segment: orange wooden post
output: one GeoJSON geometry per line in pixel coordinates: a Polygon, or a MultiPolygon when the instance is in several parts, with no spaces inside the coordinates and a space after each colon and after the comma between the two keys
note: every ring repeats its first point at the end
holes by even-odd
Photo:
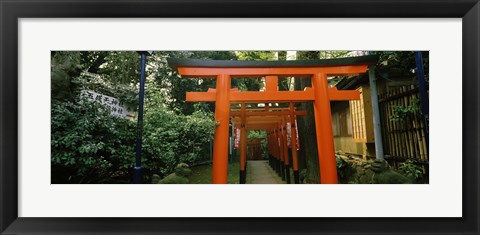
{"type": "Polygon", "coordinates": [[[279,131],[278,126],[276,123],[276,133],[275,146],[277,151],[278,167],[278,173],[280,177],[283,177],[283,167],[282,152],[280,146],[280,129],[279,131]]]}
{"type": "Polygon", "coordinates": [[[267,141],[268,155],[270,167],[274,168],[273,165],[273,160],[274,162],[273,158],[272,151],[271,137],[272,133],[271,135],[271,130],[267,130],[268,135],[267,136],[267,141]]]}
{"type": "MultiPolygon", "coordinates": [[[[265,76],[265,91],[278,91],[278,76],[265,76]]],[[[274,146],[272,143],[272,135],[274,130],[272,130],[269,146],[268,147],[271,152],[271,155],[269,155],[270,163],[270,167],[271,165],[272,169],[276,169],[277,165],[277,161],[274,155],[274,146]]],[[[270,107],[270,103],[265,103],[265,112],[269,112],[270,107]]]]}
{"type": "Polygon", "coordinates": [[[282,140],[284,159],[285,165],[289,165],[290,164],[288,156],[288,154],[287,149],[288,151],[287,134],[286,125],[285,116],[283,116],[280,121],[281,125],[282,140]]]}
{"type": "Polygon", "coordinates": [[[328,94],[329,89],[326,74],[322,73],[314,74],[312,78],[312,85],[315,94],[314,109],[314,113],[315,121],[318,152],[320,173],[320,182],[323,184],[337,184],[338,180],[335,155],[334,149],[333,134],[331,115],[330,100],[328,94]]]}
{"type": "Polygon", "coordinates": [[[288,150],[288,144],[287,137],[288,133],[286,127],[286,116],[283,116],[281,120],[282,131],[283,143],[282,141],[284,158],[285,170],[285,179],[288,185],[289,183],[290,185],[290,162],[288,150]]]}
{"type": "Polygon", "coordinates": [[[246,116],[245,114],[246,110],[245,103],[241,103],[241,114],[240,143],[240,184],[245,184],[246,182],[246,171],[245,173],[246,165],[246,161],[247,141],[247,134],[245,126],[246,124],[246,116]]]}
{"type": "Polygon", "coordinates": [[[275,171],[277,168],[277,162],[275,154],[274,142],[275,138],[275,130],[273,127],[270,132],[270,141],[269,150],[271,151],[272,163],[272,167],[275,171]]]}
{"type": "Polygon", "coordinates": [[[272,166],[272,169],[276,169],[275,166],[276,161],[274,156],[273,145],[273,129],[271,129],[270,132],[269,144],[268,148],[271,156],[270,155],[272,162],[271,161],[272,166]]]}
{"type": "Polygon", "coordinates": [[[285,180],[285,159],[283,141],[283,133],[281,124],[280,121],[277,125],[278,131],[278,144],[279,154],[281,165],[281,175],[283,180],[285,180]]]}
{"type": "Polygon", "coordinates": [[[227,184],[228,166],[228,156],[229,134],[229,125],[230,107],[229,96],[231,80],[230,75],[224,74],[217,75],[216,88],[215,119],[217,123],[214,134],[214,148],[213,152],[212,175],[212,184],[227,184]]]}
{"type": "Polygon", "coordinates": [[[275,125],[275,126],[273,129],[273,143],[272,150],[274,151],[275,161],[275,169],[277,173],[277,174],[281,176],[280,171],[280,157],[278,147],[278,134],[277,125],[275,125]]]}
{"type": "Polygon", "coordinates": [[[292,101],[289,105],[290,109],[290,113],[291,133],[291,147],[294,176],[294,183],[296,184],[300,184],[299,180],[298,163],[297,142],[297,131],[296,122],[295,111],[294,106],[292,101]]]}
{"type": "Polygon", "coordinates": [[[281,176],[281,160],[280,156],[279,141],[278,130],[277,125],[275,125],[274,132],[274,144],[273,148],[275,152],[276,166],[276,170],[278,175],[281,176]]]}

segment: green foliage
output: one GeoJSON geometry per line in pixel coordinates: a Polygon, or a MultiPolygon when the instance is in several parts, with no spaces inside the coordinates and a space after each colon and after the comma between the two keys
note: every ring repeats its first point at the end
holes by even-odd
{"type": "Polygon", "coordinates": [[[234,52],[224,51],[196,51],[192,52],[186,51],[162,51],[160,52],[155,52],[149,59],[152,70],[154,81],[153,85],[160,89],[165,103],[169,109],[177,113],[181,113],[187,115],[192,114],[198,107],[205,111],[213,111],[215,107],[213,103],[199,105],[194,103],[187,103],[185,100],[186,96],[186,92],[202,91],[206,91],[210,88],[214,88],[216,80],[211,78],[205,79],[199,79],[183,78],[178,75],[176,71],[170,68],[167,63],[167,58],[171,57],[176,58],[214,59],[228,60],[232,60],[236,59],[234,52]]]}
{"type": "MultiPolygon", "coordinates": [[[[267,135],[266,131],[264,130],[249,130],[247,133],[247,138],[250,139],[266,139],[267,135]]],[[[268,145],[267,141],[263,141],[263,142],[261,145],[261,149],[262,155],[264,158],[268,158],[268,145]]]]}
{"type": "Polygon", "coordinates": [[[192,165],[197,162],[204,160],[209,159],[209,143],[213,136],[215,123],[212,114],[201,111],[197,111],[190,115],[177,114],[162,105],[162,97],[158,94],[151,94],[149,99],[145,106],[144,123],[143,142],[143,154],[147,160],[143,163],[147,169],[145,174],[159,174],[163,176],[167,175],[173,171],[178,163],[183,162],[192,165]]]}
{"type": "MultiPolygon", "coordinates": [[[[138,101],[138,86],[137,88],[139,61],[137,52],[54,52],[52,56],[52,163],[52,183],[102,183],[131,182],[133,165],[135,160],[135,147],[137,131],[137,121],[115,117],[110,114],[109,108],[99,103],[78,99],[81,90],[90,90],[117,98],[133,110],[137,109],[138,101]]],[[[177,109],[178,105],[169,106],[169,101],[176,101],[171,97],[181,97],[187,91],[196,91],[187,85],[179,89],[173,89],[174,94],[164,94],[183,82],[196,80],[178,80],[178,76],[166,64],[156,63],[171,55],[193,56],[197,54],[188,52],[160,52],[150,57],[148,71],[159,78],[168,78],[165,84],[174,84],[174,86],[159,86],[158,80],[147,77],[146,84],[142,157],[142,166],[146,181],[154,173],[164,176],[170,174],[179,162],[193,163],[209,157],[209,142],[213,135],[214,127],[213,116],[208,106],[196,105],[189,109],[177,109]],[[183,111],[192,115],[183,115],[183,111]]],[[[231,56],[231,53],[205,53],[199,56],[231,56]]],[[[196,86],[195,82],[190,84],[192,88],[196,86]]]]}
{"type": "Polygon", "coordinates": [[[351,177],[352,173],[352,167],[347,161],[343,159],[340,155],[337,154],[335,155],[336,159],[336,163],[339,181],[342,183],[348,183],[348,181],[351,177]]]}
{"type": "MultiPolygon", "coordinates": [[[[236,55],[239,60],[261,61],[282,59],[283,53],[286,57],[286,52],[278,52],[278,59],[276,51],[236,51],[236,55]]],[[[253,78],[238,78],[232,79],[232,87],[236,87],[241,91],[258,91],[263,87],[263,83],[261,78],[253,78]]]]}
{"type": "Polygon", "coordinates": [[[266,131],[262,130],[249,130],[248,133],[248,137],[246,137],[250,139],[261,138],[266,138],[267,134],[266,136],[266,131]]]}
{"type": "MultiPolygon", "coordinates": [[[[189,164],[181,163],[177,165],[177,166],[174,173],[170,174],[164,178],[160,180],[157,181],[157,183],[162,184],[186,184],[190,183],[188,178],[191,174],[192,172],[188,165],[189,164]]],[[[154,179],[152,179],[152,182],[155,182],[154,179]]]]}
{"type": "Polygon", "coordinates": [[[380,173],[375,173],[375,174],[373,178],[373,183],[378,184],[411,184],[412,180],[408,177],[393,170],[390,170],[390,169],[380,173]]]}
{"type": "Polygon", "coordinates": [[[411,105],[405,106],[407,107],[400,105],[395,105],[391,108],[393,108],[393,113],[390,117],[392,121],[403,121],[415,114],[419,109],[419,99],[415,99],[415,98],[411,100],[411,105]]]}
{"type": "Polygon", "coordinates": [[[399,164],[399,170],[411,177],[417,181],[423,178],[423,169],[419,166],[415,160],[408,159],[404,162],[399,164]]]}
{"type": "Polygon", "coordinates": [[[80,74],[83,69],[83,67],[80,62],[81,60],[81,54],[78,52],[52,52],[51,59],[51,96],[53,100],[71,100],[74,98],[73,93],[75,88],[73,83],[72,85],[72,79],[80,74]]]}
{"type": "Polygon", "coordinates": [[[350,51],[319,51],[319,59],[329,59],[340,58],[352,56],[350,54],[350,51]]]}
{"type": "Polygon", "coordinates": [[[236,54],[239,60],[258,60],[262,61],[269,60],[277,60],[275,51],[237,51],[236,54]]]}
{"type": "Polygon", "coordinates": [[[137,52],[133,51],[81,51],[81,62],[84,68],[87,72],[102,75],[111,83],[116,84],[136,84],[139,82],[140,56],[137,52]]]}
{"type": "Polygon", "coordinates": [[[134,159],[134,146],[131,144],[135,142],[135,122],[110,115],[110,109],[98,103],[89,101],[85,99],[81,100],[77,99],[75,102],[65,101],[67,102],[52,101],[51,118],[51,141],[52,155],[51,159],[52,167],[52,183],[105,183],[112,182],[112,177],[129,175],[130,168],[132,170],[134,159]]]}
{"type": "MultiPolygon", "coordinates": [[[[377,68],[382,77],[388,78],[395,77],[411,77],[416,79],[416,74],[412,73],[416,66],[415,55],[413,51],[375,51],[369,53],[379,55],[379,60],[377,68]]],[[[425,75],[427,82],[429,77],[429,52],[425,50],[422,54],[424,65],[425,75]]]]}
{"type": "MultiPolygon", "coordinates": [[[[99,103],[84,100],[75,102],[56,101],[52,102],[52,183],[111,183],[114,177],[120,178],[126,182],[130,182],[135,156],[136,122],[112,116],[108,107],[103,106],[99,103]]],[[[191,164],[209,158],[209,142],[213,135],[214,125],[212,115],[199,111],[187,116],[169,111],[162,104],[158,94],[146,102],[146,110],[144,120],[142,166],[145,176],[155,173],[165,176],[172,172],[179,162],[185,162],[191,164]]]]}
{"type": "MultiPolygon", "coordinates": [[[[200,165],[192,167],[192,173],[189,177],[189,180],[190,184],[211,184],[212,182],[212,165],[208,164],[209,165],[200,165]]],[[[240,167],[240,165],[238,161],[236,162],[229,162],[228,167],[227,184],[238,184],[239,182],[239,177],[238,170],[240,167]]]]}
{"type": "Polygon", "coordinates": [[[72,79],[72,81],[76,86],[77,91],[84,90],[90,90],[109,96],[114,97],[120,100],[126,106],[131,110],[136,110],[138,103],[138,89],[134,86],[126,84],[116,83],[112,83],[108,77],[109,76],[103,75],[95,74],[87,72],[83,72],[79,77],[72,79]]]}
{"type": "Polygon", "coordinates": [[[139,60],[136,52],[87,52],[68,51],[64,52],[56,52],[52,53],[51,88],[52,99],[73,101],[80,90],[93,90],[102,94],[115,97],[133,109],[136,107],[138,101],[136,84],[139,76],[138,71],[133,68],[133,62],[139,68],[139,60]],[[128,80],[122,81],[114,78],[129,78],[128,80]]]}
{"type": "Polygon", "coordinates": [[[386,161],[377,159],[373,161],[342,157],[342,156],[336,153],[337,166],[339,178],[339,183],[358,184],[405,184],[412,183],[411,179],[405,175],[395,171],[391,169],[386,161]]]}
{"type": "Polygon", "coordinates": [[[350,56],[350,51],[297,51],[297,56],[299,59],[306,60],[325,59],[330,59],[346,57],[350,56]]]}

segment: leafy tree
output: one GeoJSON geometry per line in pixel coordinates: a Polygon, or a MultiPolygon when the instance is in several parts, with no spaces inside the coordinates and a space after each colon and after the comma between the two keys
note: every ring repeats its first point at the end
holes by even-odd
{"type": "MultiPolygon", "coordinates": [[[[401,78],[410,77],[416,80],[417,78],[415,73],[413,73],[416,67],[415,52],[413,51],[377,51],[369,53],[379,55],[379,60],[378,64],[377,69],[381,76],[381,77],[389,79],[396,78],[401,78]]],[[[428,82],[429,68],[429,51],[423,51],[422,54],[424,64],[425,76],[428,82]]]]}
{"type": "Polygon", "coordinates": [[[176,58],[212,59],[225,60],[235,60],[236,58],[234,52],[224,51],[195,51],[191,52],[187,51],[163,51],[159,52],[155,52],[153,56],[149,58],[153,68],[155,82],[155,86],[161,88],[164,101],[169,109],[179,113],[188,115],[194,113],[196,109],[195,107],[214,111],[214,104],[195,105],[194,103],[188,103],[185,101],[186,97],[186,92],[202,91],[206,91],[210,88],[214,88],[216,80],[211,78],[201,79],[184,78],[179,76],[176,71],[172,70],[167,63],[167,58],[171,57],[176,58]]]}
{"type": "MultiPolygon", "coordinates": [[[[138,53],[130,51],[121,52],[91,51],[57,51],[52,53],[52,67],[51,84],[52,98],[60,100],[65,99],[73,99],[73,92],[77,89],[79,84],[74,83],[74,78],[79,77],[82,73],[89,74],[91,78],[86,79],[92,79],[96,76],[101,78],[93,81],[97,86],[101,87],[116,86],[116,90],[111,92],[117,95],[121,92],[120,96],[127,96],[123,90],[135,88],[135,86],[138,82],[139,74],[139,62],[138,53]]],[[[105,91],[109,89],[101,89],[105,91]]]]}
{"type": "Polygon", "coordinates": [[[239,60],[255,60],[260,61],[273,60],[277,60],[277,56],[275,52],[273,51],[237,51],[236,54],[237,55],[239,60]]]}
{"type": "Polygon", "coordinates": [[[85,71],[105,76],[112,84],[132,84],[134,85],[139,83],[140,55],[134,51],[80,51],[81,59],[81,63],[85,71]]]}
{"type": "Polygon", "coordinates": [[[57,52],[53,51],[51,54],[51,94],[52,100],[69,100],[74,99],[72,95],[75,88],[75,84],[71,83],[73,78],[79,76],[83,69],[81,62],[81,54],[78,52],[57,52]]]}
{"type": "Polygon", "coordinates": [[[106,58],[110,52],[106,51],[82,51],[80,52],[81,58],[81,63],[84,67],[87,72],[94,73],[98,73],[101,66],[107,61],[106,58]]]}

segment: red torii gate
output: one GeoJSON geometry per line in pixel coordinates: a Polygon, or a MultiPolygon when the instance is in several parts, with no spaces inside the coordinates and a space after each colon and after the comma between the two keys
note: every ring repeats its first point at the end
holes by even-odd
{"type": "Polygon", "coordinates": [[[330,100],[350,100],[359,99],[359,91],[339,91],[328,86],[327,76],[344,75],[355,75],[366,72],[369,65],[375,64],[378,60],[378,56],[368,56],[341,58],[337,59],[294,61],[239,61],[184,59],[171,58],[167,59],[170,67],[176,69],[181,76],[196,78],[217,78],[215,91],[205,92],[187,92],[187,101],[206,101],[215,102],[215,120],[219,123],[215,128],[213,161],[212,184],[226,184],[227,180],[230,103],[262,103],[314,101],[314,110],[321,183],[334,184],[338,183],[331,118],[330,100]],[[231,77],[266,77],[266,91],[262,92],[241,92],[231,89],[231,77]],[[289,77],[311,77],[312,87],[301,91],[278,91],[278,76],[289,77]]]}

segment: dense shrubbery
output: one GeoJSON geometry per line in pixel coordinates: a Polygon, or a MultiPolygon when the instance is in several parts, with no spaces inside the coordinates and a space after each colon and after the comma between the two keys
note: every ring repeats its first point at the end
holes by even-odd
{"type": "Polygon", "coordinates": [[[210,158],[209,153],[209,141],[213,138],[214,126],[214,122],[212,116],[200,111],[195,112],[191,115],[176,114],[163,106],[161,102],[155,102],[154,99],[147,106],[144,118],[143,149],[143,154],[145,161],[142,163],[146,170],[145,175],[158,174],[163,177],[173,172],[175,167],[180,161],[190,165],[210,158]]]}
{"type": "MultiPolygon", "coordinates": [[[[53,101],[52,106],[52,183],[110,183],[130,180],[135,157],[136,129],[136,121],[120,118],[110,115],[108,108],[98,103],[85,100],[81,102],[63,102],[53,101]]],[[[209,142],[213,135],[214,123],[210,116],[200,111],[188,116],[175,114],[159,105],[157,108],[151,108],[145,113],[143,139],[142,167],[147,180],[152,174],[167,175],[173,171],[175,166],[180,162],[185,162],[190,164],[209,158],[209,142]]]]}
{"type": "MultiPolygon", "coordinates": [[[[52,183],[109,183],[130,180],[135,157],[136,130],[137,122],[130,120],[111,116],[108,108],[99,103],[76,99],[76,102],[66,101],[52,101],[52,183]]],[[[146,181],[153,174],[164,176],[172,172],[179,162],[185,162],[190,164],[209,158],[209,142],[213,135],[214,125],[212,117],[200,111],[188,116],[168,111],[162,104],[159,99],[148,99],[144,120],[142,165],[146,181]]]]}
{"type": "Polygon", "coordinates": [[[133,167],[135,135],[135,122],[110,115],[110,111],[100,103],[84,100],[80,103],[78,99],[77,102],[65,102],[53,101],[51,110],[51,139],[52,155],[51,159],[52,165],[52,183],[100,183],[113,182],[115,178],[125,178],[129,176],[130,170],[133,167]]]}

